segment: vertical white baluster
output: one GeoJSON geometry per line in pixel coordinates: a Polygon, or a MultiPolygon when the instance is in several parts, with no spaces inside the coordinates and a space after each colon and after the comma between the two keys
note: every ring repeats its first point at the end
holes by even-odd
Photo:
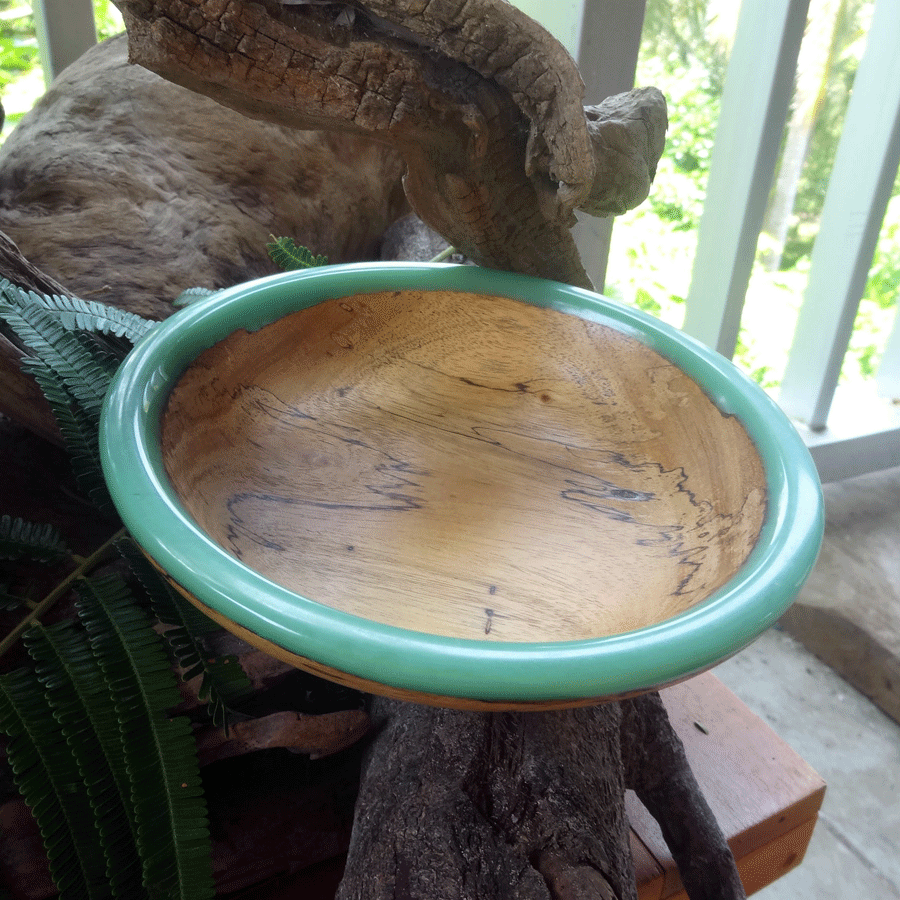
{"type": "Polygon", "coordinates": [[[799,50],[810,0],[743,0],[735,40],[728,65],[720,115],[687,303],[684,330],[729,358],[735,351],[744,301],[791,98],[799,50]]]}
{"type": "Polygon", "coordinates": [[[864,55],[859,65],[821,217],[820,229],[813,249],[809,281],[781,389],[780,402],[784,410],[816,431],[825,427],[859,303],[864,290],[880,230],[900,160],[900,0],[877,0],[864,55]]]}
{"type": "Polygon", "coordinates": [[[46,85],[50,83],[62,70],[97,42],[92,0],[36,0],[33,5],[38,44],[46,85]]]}

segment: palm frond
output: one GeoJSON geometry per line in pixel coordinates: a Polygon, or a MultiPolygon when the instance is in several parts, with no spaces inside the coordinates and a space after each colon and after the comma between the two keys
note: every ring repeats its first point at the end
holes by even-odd
{"type": "Polygon", "coordinates": [[[306,247],[297,245],[291,237],[277,237],[270,235],[272,243],[266,243],[266,248],[272,261],[284,271],[298,270],[327,265],[329,259],[325,256],[315,255],[306,247]]]}
{"type": "Polygon", "coordinates": [[[52,524],[28,522],[20,518],[15,518],[4,514],[0,519],[0,558],[9,560],[24,559],[45,563],[55,563],[68,556],[68,550],[58,530],[52,524]]]}
{"type": "Polygon", "coordinates": [[[174,900],[205,900],[214,896],[208,825],[195,746],[189,722],[184,717],[168,719],[166,712],[181,700],[161,639],[150,627],[150,619],[134,599],[124,581],[115,576],[80,581],[76,607],[93,649],[112,689],[123,740],[123,758],[133,783],[132,804],[137,825],[144,882],[151,895],[174,900]]]}
{"type": "Polygon", "coordinates": [[[235,656],[214,656],[209,653],[202,637],[220,630],[219,626],[190,603],[176,591],[147,559],[132,540],[125,538],[116,544],[146,591],[154,613],[161,623],[170,626],[164,634],[180,667],[184,670],[184,681],[202,674],[199,698],[208,700],[208,710],[212,721],[228,730],[228,714],[253,689],[250,681],[235,656]]]}
{"type": "Polygon", "coordinates": [[[0,677],[0,728],[9,738],[7,754],[18,788],[34,814],[48,854],[51,874],[63,900],[106,898],[112,895],[105,874],[105,860],[98,831],[93,825],[93,817],[89,799],[84,791],[77,763],[60,724],[53,715],[42,685],[31,670],[19,669],[0,677]]]}
{"type": "Polygon", "coordinates": [[[142,886],[142,867],[138,852],[138,836],[131,804],[132,785],[124,762],[121,733],[109,685],[83,631],[70,620],[64,620],[48,627],[36,623],[25,633],[23,640],[35,664],[36,675],[45,688],[47,699],[75,757],[93,812],[106,857],[106,875],[115,896],[136,900],[147,895],[142,886]]]}

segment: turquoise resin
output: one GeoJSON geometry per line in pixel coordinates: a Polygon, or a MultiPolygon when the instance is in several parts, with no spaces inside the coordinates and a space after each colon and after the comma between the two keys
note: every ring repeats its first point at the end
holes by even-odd
{"type": "Polygon", "coordinates": [[[116,506],[136,541],[175,581],[221,615],[285,649],[351,675],[402,690],[494,702],[535,703],[621,695],[661,686],[702,670],[746,646],[782,615],[811,571],[821,543],[823,520],[821,489],[812,460],[798,433],[774,402],[729,361],[676,330],[647,315],[581,289],[520,275],[466,266],[392,263],[325,267],[273,276],[234,287],[187,307],[154,329],[124,361],[105,403],[100,436],[104,472],[116,506]],[[761,455],[768,485],[767,515],[760,538],[748,561],[729,583],[701,604],[667,621],[629,633],[588,640],[553,643],[505,643],[448,638],[391,627],[334,610],[281,587],[248,568],[197,528],[169,484],[159,449],[159,423],[169,392],[195,356],[238,329],[256,330],[277,319],[330,298],[393,289],[451,290],[501,295],[595,321],[629,334],[671,361],[698,383],[721,410],[740,419],[761,455]]]}

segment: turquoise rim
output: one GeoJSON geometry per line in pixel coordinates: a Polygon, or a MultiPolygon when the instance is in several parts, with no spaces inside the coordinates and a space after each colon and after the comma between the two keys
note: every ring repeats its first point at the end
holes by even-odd
{"type": "Polygon", "coordinates": [[[821,489],[813,461],[794,427],[773,401],[729,361],[670,326],[591,292],[549,281],[469,266],[366,262],[270,276],[231,288],[183,309],[151,331],[121,365],[105,403],[99,434],[105,478],[123,521],[138,543],[176,582],[216,612],[290,652],[360,678],[405,691],[491,702],[536,703],[621,695],[662,686],[708,668],[747,645],[781,617],[810,573],[821,543],[824,516],[821,489]],[[728,584],[699,605],[667,621],[632,632],[595,639],[553,643],[497,643],[441,637],[384,625],[334,610],[273,583],[231,556],[196,526],[168,482],[160,451],[159,423],[170,390],[195,356],[239,328],[256,330],[288,314],[331,298],[389,289],[457,290],[505,296],[605,324],[631,335],[675,364],[700,385],[721,411],[739,418],[760,453],[768,484],[767,513],[759,541],[744,566],[728,584]]]}

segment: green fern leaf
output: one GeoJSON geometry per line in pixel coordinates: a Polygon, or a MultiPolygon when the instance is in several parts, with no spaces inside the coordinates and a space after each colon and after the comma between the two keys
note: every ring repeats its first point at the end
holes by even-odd
{"type": "Polygon", "coordinates": [[[96,825],[105,851],[107,878],[115,896],[136,900],[147,895],[142,886],[142,868],[137,849],[137,830],[131,805],[132,788],[122,751],[122,739],[110,688],[84,633],[69,619],[47,627],[35,623],[23,636],[23,641],[36,666],[36,675],[45,688],[47,699],[74,755],[94,812],[96,825]]]}
{"type": "Polygon", "coordinates": [[[132,344],[136,343],[160,323],[120,309],[94,301],[86,301],[79,298],[41,295],[28,291],[29,300],[39,304],[49,311],[57,313],[60,322],[68,331],[82,331],[126,338],[132,344]]]}
{"type": "Polygon", "coordinates": [[[235,656],[210,656],[202,636],[221,631],[220,626],[207,617],[170,586],[166,580],[148,560],[132,540],[125,538],[116,544],[146,591],[154,613],[161,623],[170,626],[164,634],[180,667],[184,670],[184,681],[202,674],[199,698],[208,700],[208,712],[213,722],[224,727],[228,734],[228,714],[251,692],[252,684],[235,656]]]}
{"type": "Polygon", "coordinates": [[[99,511],[111,517],[116,517],[116,511],[103,476],[99,447],[99,422],[93,415],[86,412],[68,390],[60,376],[40,359],[32,358],[22,363],[22,368],[34,377],[52,409],[70,457],[70,462],[80,488],[92,501],[99,511]]]}
{"type": "Polygon", "coordinates": [[[8,584],[0,581],[0,611],[11,611],[19,608],[26,603],[26,598],[18,595],[10,593],[8,584]]]}
{"type": "Polygon", "coordinates": [[[41,684],[30,670],[20,669],[0,677],[0,731],[9,736],[7,755],[19,790],[34,814],[48,854],[51,874],[63,900],[78,898],[106,898],[112,895],[105,874],[105,860],[89,799],[83,790],[81,775],[62,728],[53,715],[41,684]]]}
{"type": "Polygon", "coordinates": [[[4,515],[0,518],[0,558],[9,560],[26,559],[44,563],[56,563],[68,556],[67,548],[58,530],[50,524],[37,524],[4,515]]]}
{"type": "Polygon", "coordinates": [[[161,639],[152,629],[150,619],[136,602],[127,586],[117,575],[81,581],[76,588],[80,598],[75,607],[87,631],[90,644],[113,691],[123,740],[123,758],[133,783],[132,803],[137,824],[144,883],[152,896],[176,900],[205,900],[214,896],[207,817],[193,735],[187,718],[167,718],[166,712],[181,700],[161,639]]]}
{"type": "Polygon", "coordinates": [[[328,261],[327,257],[313,255],[310,250],[305,247],[297,245],[290,237],[275,238],[274,234],[270,235],[272,242],[266,244],[266,248],[272,261],[284,271],[298,270],[327,265],[328,261]]]}
{"type": "Polygon", "coordinates": [[[104,368],[73,334],[65,329],[50,312],[37,303],[30,303],[18,308],[0,299],[0,315],[41,362],[58,376],[66,388],[92,418],[99,422],[103,402],[110,383],[110,377],[104,368]]]}

